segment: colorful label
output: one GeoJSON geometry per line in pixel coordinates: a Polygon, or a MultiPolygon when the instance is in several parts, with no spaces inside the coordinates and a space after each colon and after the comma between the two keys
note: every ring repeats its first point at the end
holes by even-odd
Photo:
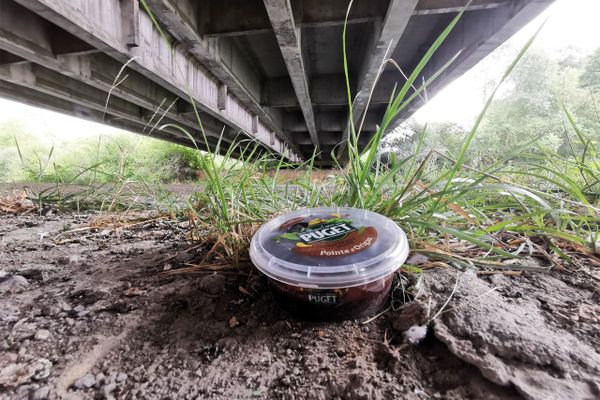
{"type": "Polygon", "coordinates": [[[309,244],[325,240],[336,240],[345,236],[350,232],[356,231],[357,229],[351,225],[345,222],[335,222],[331,223],[319,224],[313,227],[310,227],[303,231],[297,234],[303,243],[309,244]]]}
{"type": "Polygon", "coordinates": [[[289,240],[295,242],[293,251],[306,256],[327,257],[346,256],[360,252],[370,247],[377,240],[377,230],[373,227],[355,227],[352,220],[344,218],[344,216],[337,214],[332,214],[327,218],[306,218],[298,217],[287,221],[278,228],[285,232],[278,236],[275,240],[289,240]]]}

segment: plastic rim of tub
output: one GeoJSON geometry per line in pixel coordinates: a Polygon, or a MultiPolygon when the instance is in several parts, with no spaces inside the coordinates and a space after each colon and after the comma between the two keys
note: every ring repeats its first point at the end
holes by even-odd
{"type": "Polygon", "coordinates": [[[370,211],[346,207],[304,209],[278,216],[261,226],[252,239],[250,247],[250,258],[254,265],[268,277],[287,284],[308,288],[333,288],[352,287],[366,284],[385,277],[394,272],[403,264],[409,253],[408,241],[405,233],[397,224],[388,218],[370,211]]]}

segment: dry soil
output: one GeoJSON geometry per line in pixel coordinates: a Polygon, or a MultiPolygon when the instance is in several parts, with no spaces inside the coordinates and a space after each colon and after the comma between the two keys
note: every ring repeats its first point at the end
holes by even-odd
{"type": "Polygon", "coordinates": [[[422,280],[422,295],[402,310],[389,312],[370,322],[319,323],[298,321],[279,310],[273,302],[264,279],[250,268],[214,273],[170,275],[163,274],[200,259],[206,248],[186,252],[187,223],[160,219],[131,226],[105,224],[93,230],[88,227],[103,216],[92,213],[75,214],[50,212],[46,215],[0,215],[0,399],[446,399],[600,399],[600,312],[599,273],[591,268],[575,272],[525,273],[519,276],[487,275],[440,269],[427,272],[422,280]],[[453,292],[444,311],[430,324],[426,338],[420,344],[408,344],[402,333],[413,324],[422,324],[439,311],[453,292]]]}

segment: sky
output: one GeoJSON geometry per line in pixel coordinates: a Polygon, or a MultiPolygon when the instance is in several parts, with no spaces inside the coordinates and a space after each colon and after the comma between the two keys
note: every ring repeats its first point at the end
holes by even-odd
{"type": "MultiPolygon", "coordinates": [[[[505,43],[500,51],[506,52],[505,65],[496,58],[486,58],[469,71],[442,90],[413,116],[418,122],[430,122],[451,121],[464,125],[469,125],[482,108],[484,100],[483,93],[483,85],[490,79],[498,79],[519,50],[545,19],[549,19],[532,47],[553,53],[570,46],[579,48],[586,53],[600,46],[600,0],[557,0],[554,4],[505,43]]],[[[103,134],[113,134],[120,131],[114,128],[61,114],[24,105],[0,98],[0,123],[9,120],[16,120],[24,124],[26,130],[47,141],[64,141],[103,134]]]]}
{"type": "Polygon", "coordinates": [[[414,119],[421,123],[426,123],[450,121],[466,126],[472,123],[483,107],[485,101],[484,92],[484,85],[488,79],[497,81],[522,47],[547,18],[547,22],[530,48],[547,51],[551,54],[555,54],[570,46],[579,49],[584,53],[589,53],[600,46],[600,0],[558,0],[500,47],[459,78],[452,82],[431,99],[413,115],[414,119]],[[493,55],[499,51],[506,54],[501,59],[493,55]]]}

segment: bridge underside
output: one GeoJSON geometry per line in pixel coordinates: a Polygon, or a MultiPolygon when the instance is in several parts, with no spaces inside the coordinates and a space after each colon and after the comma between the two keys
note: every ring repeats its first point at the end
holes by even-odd
{"type": "MultiPolygon", "coordinates": [[[[296,163],[309,158],[316,149],[320,166],[331,166],[335,158],[343,163],[350,118],[358,123],[364,117],[360,142],[363,146],[376,130],[395,85],[401,86],[436,38],[468,0],[354,0],[348,19],[346,42],[353,111],[350,116],[343,66],[342,31],[349,0],[144,0],[152,15],[148,14],[142,0],[0,0],[0,97],[6,98],[108,124],[135,132],[191,146],[190,134],[201,147],[205,147],[198,121],[199,116],[209,148],[220,151],[243,138],[252,139],[263,148],[296,163]]],[[[452,63],[426,90],[430,97],[479,61],[547,7],[554,0],[473,0],[457,26],[433,57],[416,84],[420,84],[455,57],[452,63]]],[[[419,96],[400,114],[395,126],[424,103],[419,96]]]]}

